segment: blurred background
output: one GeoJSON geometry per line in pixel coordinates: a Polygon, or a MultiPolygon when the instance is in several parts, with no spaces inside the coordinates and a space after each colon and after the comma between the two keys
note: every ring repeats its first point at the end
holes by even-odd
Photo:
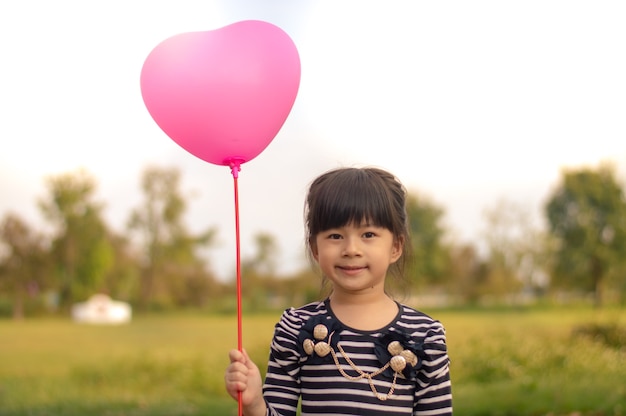
{"type": "MultiPolygon", "coordinates": [[[[94,355],[83,360],[98,359],[101,331],[130,331],[116,336],[121,354],[116,372],[73,364],[65,381],[44,385],[84,385],[87,378],[99,389],[130,367],[164,383],[181,377],[171,404],[152,405],[164,392],[120,398],[114,392],[101,406],[105,410],[121,399],[119,414],[136,414],[142,402],[148,414],[199,414],[224,399],[220,384],[202,372],[180,376],[177,369],[225,364],[204,361],[211,337],[172,348],[174,359],[148,355],[145,362],[123,354],[140,344],[144,350],[185,336],[153,316],[173,316],[172,327],[212,328],[230,320],[235,309],[235,237],[233,186],[229,168],[204,163],[179,147],[158,128],[143,104],[139,84],[140,67],[153,47],[173,34],[216,29],[242,19],[268,20],[286,31],[297,45],[302,65],[301,85],[293,110],[278,135],[263,153],[242,167],[239,183],[245,313],[260,318],[257,355],[263,363],[269,337],[280,310],[320,298],[320,278],[307,264],[303,242],[303,200],[309,182],[326,170],[342,166],[377,166],[393,171],[408,189],[414,257],[403,282],[391,282],[390,290],[405,302],[448,318],[452,346],[474,343],[490,353],[459,369],[461,414],[625,414],[626,400],[623,379],[626,278],[626,77],[626,5],[618,1],[433,2],[395,1],[165,1],[105,2],[6,0],[0,6],[0,142],[0,318],[1,357],[0,362],[0,414],[66,414],[80,402],[43,388],[34,406],[16,392],[22,379],[24,389],[47,371],[12,367],[8,362],[65,362],[64,348],[40,349],[49,342],[76,342],[82,327],[64,326],[74,306],[100,293],[132,307],[132,325],[89,329],[94,355]],[[476,322],[478,329],[503,325],[502,317],[519,324],[519,332],[504,324],[503,337],[523,336],[521,329],[539,328],[536,340],[524,352],[482,343],[486,334],[457,338],[476,322]],[[546,355],[542,341],[595,352],[597,374],[613,375],[604,384],[589,375],[593,368],[579,366],[568,348],[546,355]],[[540,386],[541,369],[568,367],[567,379],[582,380],[566,394],[558,394],[562,379],[540,386]],[[466,405],[484,397],[503,397],[500,411],[466,405]],[[9,322],[35,319],[54,326],[16,327],[9,322]],[[153,344],[142,344],[135,331],[150,337],[162,334],[153,344]],[[529,394],[538,406],[523,407],[518,398],[529,394]],[[207,405],[201,391],[218,400],[207,405]],[[508,394],[498,391],[514,380],[508,394]],[[198,401],[188,404],[189,391],[198,401]]],[[[126,388],[145,392],[143,381],[126,388]]],[[[82,410],[99,413],[94,406],[82,410]]]]}

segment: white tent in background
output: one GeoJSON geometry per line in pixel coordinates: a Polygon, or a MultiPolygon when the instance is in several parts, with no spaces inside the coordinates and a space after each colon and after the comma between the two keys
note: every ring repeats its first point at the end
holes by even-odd
{"type": "Polygon", "coordinates": [[[129,322],[131,318],[131,307],[128,303],[112,300],[108,295],[100,294],[96,294],[91,297],[85,302],[77,303],[73,305],[71,313],[74,321],[82,323],[99,324],[120,324],[129,322]]]}

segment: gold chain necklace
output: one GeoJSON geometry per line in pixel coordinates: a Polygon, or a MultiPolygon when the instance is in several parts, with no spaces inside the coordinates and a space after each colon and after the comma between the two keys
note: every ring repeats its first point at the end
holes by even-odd
{"type": "Polygon", "coordinates": [[[326,326],[322,324],[319,324],[314,327],[313,336],[317,343],[310,339],[304,339],[303,348],[306,354],[311,355],[315,353],[321,357],[323,357],[330,353],[338,370],[342,376],[349,380],[354,381],[365,378],[375,396],[382,401],[388,400],[393,394],[395,390],[398,374],[408,365],[414,366],[419,362],[414,353],[403,348],[401,344],[397,341],[391,342],[387,348],[392,356],[391,360],[382,367],[375,371],[370,373],[365,372],[356,366],[343,349],[339,343],[337,343],[337,348],[350,367],[360,375],[352,376],[346,373],[341,366],[335,352],[330,343],[334,332],[329,335],[326,326]],[[389,392],[385,395],[379,393],[374,384],[373,378],[381,374],[390,367],[394,372],[393,380],[389,392]],[[328,335],[328,342],[323,341],[328,335]]]}
{"type": "Polygon", "coordinates": [[[375,396],[380,400],[385,401],[391,397],[395,390],[396,382],[398,373],[394,372],[393,381],[389,391],[386,395],[383,395],[377,391],[375,384],[374,386],[373,378],[385,371],[390,366],[389,362],[379,369],[371,373],[367,373],[358,368],[345,352],[341,346],[337,343],[337,347],[343,357],[353,370],[354,369],[360,376],[351,376],[344,371],[339,362],[336,354],[332,347],[331,347],[329,351],[338,369],[342,376],[349,380],[354,381],[366,378],[371,389],[375,396]]]}

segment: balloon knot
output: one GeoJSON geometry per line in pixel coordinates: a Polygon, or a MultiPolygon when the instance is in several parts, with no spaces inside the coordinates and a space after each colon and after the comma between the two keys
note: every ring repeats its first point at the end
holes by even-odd
{"type": "Polygon", "coordinates": [[[231,169],[231,172],[234,178],[238,178],[238,175],[241,169],[240,165],[245,162],[245,160],[241,158],[230,158],[224,161],[226,162],[231,169]]]}

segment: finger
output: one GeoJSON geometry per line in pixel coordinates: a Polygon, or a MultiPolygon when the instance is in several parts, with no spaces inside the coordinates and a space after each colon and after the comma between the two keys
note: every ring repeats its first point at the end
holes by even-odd
{"type": "Polygon", "coordinates": [[[230,396],[238,400],[238,396],[240,392],[241,393],[246,390],[247,386],[245,383],[239,382],[228,382],[226,385],[226,389],[230,396]]]}
{"type": "Polygon", "coordinates": [[[226,377],[225,378],[227,384],[232,386],[236,386],[238,390],[244,390],[247,384],[247,379],[239,374],[235,374],[237,375],[230,375],[226,377]]]}
{"type": "Polygon", "coordinates": [[[240,374],[241,374],[241,377],[246,377],[249,371],[248,367],[244,364],[240,362],[233,362],[227,367],[226,374],[228,376],[232,376],[234,377],[240,374]]]}
{"type": "Polygon", "coordinates": [[[231,363],[238,362],[240,362],[245,363],[246,359],[244,354],[240,351],[236,349],[234,349],[229,351],[229,358],[231,363]]]}

